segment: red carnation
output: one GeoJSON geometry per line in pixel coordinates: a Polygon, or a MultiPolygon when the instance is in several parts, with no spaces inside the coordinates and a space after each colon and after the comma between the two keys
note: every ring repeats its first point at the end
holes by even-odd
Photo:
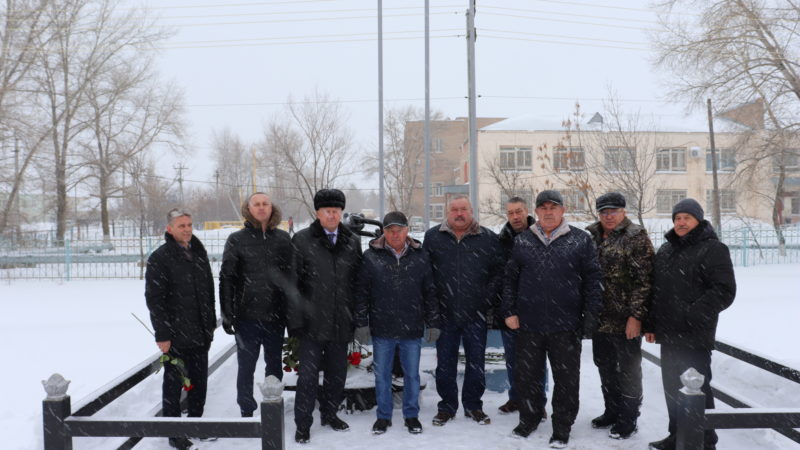
{"type": "Polygon", "coordinates": [[[282,369],[286,372],[290,372],[293,370],[288,366],[286,366],[282,369]]]}
{"type": "Polygon", "coordinates": [[[193,389],[195,387],[191,384],[187,384],[189,385],[184,385],[183,389],[188,392],[189,391],[193,389]]]}
{"type": "Polygon", "coordinates": [[[355,366],[356,366],[360,365],[362,356],[360,352],[354,352],[350,354],[349,359],[351,364],[355,366]]]}

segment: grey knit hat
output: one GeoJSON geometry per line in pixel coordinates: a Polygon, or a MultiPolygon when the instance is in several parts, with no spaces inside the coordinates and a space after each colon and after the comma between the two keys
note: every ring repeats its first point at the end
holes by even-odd
{"type": "Polygon", "coordinates": [[[695,200],[691,198],[685,198],[677,203],[673,208],[672,215],[672,221],[675,222],[675,216],[679,213],[686,213],[690,214],[695,217],[699,221],[704,221],[704,213],[703,209],[699,203],[695,200]]]}

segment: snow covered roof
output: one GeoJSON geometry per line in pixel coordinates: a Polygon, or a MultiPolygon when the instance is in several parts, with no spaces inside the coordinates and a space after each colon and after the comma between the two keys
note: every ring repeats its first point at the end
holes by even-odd
{"type": "MultiPolygon", "coordinates": [[[[638,131],[677,132],[708,132],[708,122],[706,116],[699,114],[681,117],[670,115],[640,114],[637,120],[632,116],[626,117],[623,121],[637,124],[633,127],[638,131]]],[[[529,114],[506,119],[481,128],[480,131],[564,131],[563,122],[568,117],[545,116],[534,114],[529,114]]],[[[747,130],[745,126],[723,118],[714,118],[714,126],[715,132],[741,132],[747,130]]],[[[581,122],[584,130],[597,130],[603,114],[598,113],[583,114],[581,122]]]]}

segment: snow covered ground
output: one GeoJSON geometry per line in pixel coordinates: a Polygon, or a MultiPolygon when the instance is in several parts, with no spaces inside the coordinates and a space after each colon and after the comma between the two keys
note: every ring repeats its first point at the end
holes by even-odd
{"type": "MultiPolygon", "coordinates": [[[[0,305],[4,313],[0,319],[0,335],[5,361],[0,380],[0,447],[7,449],[42,449],[41,402],[45,395],[40,382],[56,371],[72,381],[69,390],[73,404],[157,351],[152,339],[131,315],[131,311],[148,322],[143,296],[143,281],[132,280],[57,283],[28,281],[0,284],[0,305]]],[[[471,448],[545,448],[551,431],[550,421],[545,422],[527,441],[509,437],[517,417],[497,414],[497,407],[506,401],[506,393],[486,391],[483,407],[493,420],[490,426],[475,426],[462,417],[440,429],[429,426],[438,401],[432,377],[428,374],[428,387],[421,395],[421,420],[426,429],[422,435],[412,436],[403,429],[400,411],[395,411],[395,426],[384,436],[372,436],[369,431],[375,418],[374,410],[342,417],[352,425],[349,433],[337,433],[314,424],[311,444],[302,448],[406,448],[410,447],[471,448]]],[[[800,369],[794,329],[800,310],[797,294],[800,283],[800,265],[768,265],[736,269],[739,292],[734,305],[721,316],[718,338],[800,369]]],[[[591,359],[591,344],[585,340],[581,371],[581,408],[569,443],[572,449],[640,449],[666,434],[666,415],[658,367],[644,361],[645,398],[637,436],[621,442],[608,439],[603,431],[590,429],[589,421],[603,410],[597,373],[591,359]]],[[[715,383],[764,407],[800,407],[800,386],[722,355],[714,354],[715,383]]],[[[235,401],[236,361],[232,358],[211,377],[206,417],[236,417],[239,411],[235,401]]],[[[160,402],[160,373],[144,382],[103,411],[101,415],[144,415],[160,402]]],[[[794,443],[769,430],[721,430],[719,449],[798,448],[794,443]]],[[[250,439],[230,439],[198,444],[201,449],[257,448],[258,442],[250,439]]],[[[112,449],[119,439],[75,438],[75,449],[112,449]]],[[[293,393],[286,392],[287,448],[294,448],[293,393]]],[[[149,449],[167,448],[165,439],[146,439],[136,448],[149,449]]],[[[432,349],[424,349],[423,371],[432,371],[436,359],[432,349]]],[[[232,339],[218,332],[212,355],[232,339]]],[[[658,346],[645,345],[656,353],[658,346]]],[[[502,364],[488,370],[503,370],[502,364]]]]}

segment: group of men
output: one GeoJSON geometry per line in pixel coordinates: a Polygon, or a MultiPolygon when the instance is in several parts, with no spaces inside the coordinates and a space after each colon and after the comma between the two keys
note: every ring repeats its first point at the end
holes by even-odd
{"type": "MultiPolygon", "coordinates": [[[[428,230],[422,243],[410,237],[407,217],[393,210],[383,218],[383,236],[373,240],[362,254],[361,238],[341,222],[346,197],[337,189],[323,189],[315,194],[316,220],[292,236],[278,228],[281,213],[265,193],[253,193],[241,207],[246,227],[230,235],[225,246],[219,284],[223,329],[236,337],[238,363],[237,400],[242,416],[250,417],[258,406],[253,397],[253,372],[262,346],[268,374],[281,379],[283,332],[299,338],[299,369],[294,409],[296,443],[309,443],[315,403],[319,401],[321,424],[342,432],[350,428],[337,414],[344,395],[348,346],[354,339],[363,344],[372,341],[377,407],[372,433],[383,434],[392,426],[392,368],[396,353],[403,369],[403,415],[405,428],[412,434],[422,433],[419,409],[421,339],[435,343],[437,356],[435,379],[440,400],[431,424],[441,427],[454,419],[460,407],[457,378],[460,346],[466,359],[460,401],[466,418],[482,426],[492,422],[483,409],[486,332],[493,322],[502,330],[510,386],[508,402],[499,408],[503,415],[519,411],[519,422],[511,434],[527,438],[546,417],[547,359],[553,375],[551,448],[566,448],[577,415],[582,338],[592,338],[594,361],[599,371],[605,410],[591,422],[593,428],[610,428],[609,437],[624,440],[635,433],[642,398],[641,339],[662,344],[662,375],[669,416],[669,437],[649,445],[654,449],[675,449],[678,376],[691,366],[705,376],[706,407],[712,407],[710,358],[718,314],[732,303],[736,286],[727,247],[718,240],[699,203],[688,198],[673,208],[674,228],[666,234],[667,242],[655,254],[645,229],[626,218],[626,198],[614,192],[600,196],[595,203],[599,220],[584,231],[566,222],[564,201],[557,191],[545,190],[536,197],[534,219],[525,200],[515,196],[506,203],[508,221],[499,235],[479,224],[466,195],[449,199],[444,222],[428,230]],[[320,390],[319,371],[325,373],[320,390]]],[[[207,357],[215,322],[213,283],[208,258],[200,241],[191,234],[191,216],[183,210],[169,212],[165,244],[148,259],[146,298],[160,351],[183,359],[185,370],[195,388],[189,391],[189,417],[201,417],[206,393],[207,357]]],[[[181,375],[178,367],[166,366],[163,389],[164,416],[180,416],[181,375]]],[[[174,448],[191,448],[188,439],[170,438],[174,448]]],[[[716,435],[709,430],[704,446],[715,449],[716,435]]]]}

